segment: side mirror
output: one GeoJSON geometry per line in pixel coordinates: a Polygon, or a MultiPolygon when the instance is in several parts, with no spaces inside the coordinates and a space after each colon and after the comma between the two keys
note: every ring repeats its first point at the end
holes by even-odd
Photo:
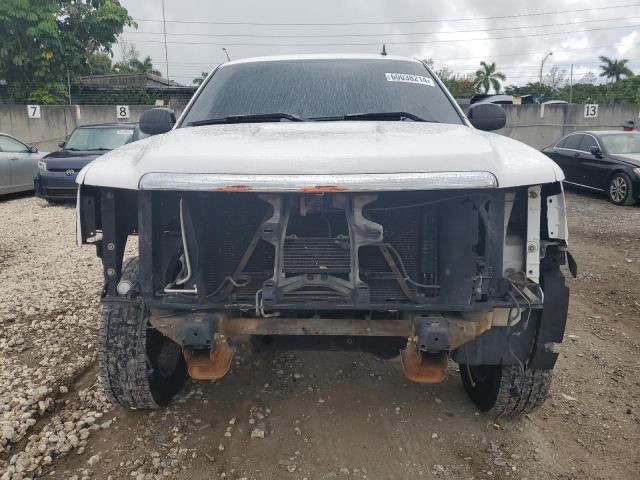
{"type": "Polygon", "coordinates": [[[498,130],[506,125],[506,113],[503,108],[498,105],[490,103],[478,103],[470,106],[467,116],[472,125],[479,130],[488,131],[498,130]]]}
{"type": "Polygon", "coordinates": [[[597,158],[602,158],[603,156],[603,154],[599,147],[595,146],[591,146],[590,149],[590,153],[596,157],[597,158]]]}
{"type": "Polygon", "coordinates": [[[64,148],[65,144],[66,146],[66,141],[63,141],[58,144],[58,145],[61,149],[64,148]]]}
{"type": "Polygon", "coordinates": [[[31,153],[36,153],[38,152],[38,148],[34,145],[29,145],[27,148],[28,152],[31,153]]]}
{"type": "Polygon", "coordinates": [[[140,131],[148,135],[162,134],[171,130],[176,122],[176,118],[175,114],[172,110],[164,108],[154,108],[144,112],[141,116],[139,122],[139,127],[140,131]]]}

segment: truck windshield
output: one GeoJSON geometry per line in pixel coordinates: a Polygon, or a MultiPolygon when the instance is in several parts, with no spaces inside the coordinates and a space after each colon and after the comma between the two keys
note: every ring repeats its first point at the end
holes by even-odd
{"type": "Polygon", "coordinates": [[[85,151],[98,150],[111,150],[126,144],[132,140],[134,131],[132,128],[108,128],[92,127],[90,128],[79,128],[74,131],[66,143],[64,148],[68,150],[81,150],[85,151]]]}
{"type": "Polygon", "coordinates": [[[203,124],[212,119],[216,123],[237,123],[244,119],[248,123],[259,121],[292,121],[287,116],[307,120],[336,120],[423,121],[462,124],[462,119],[446,95],[426,68],[420,62],[389,59],[346,59],[316,59],[260,61],[232,64],[221,67],[207,83],[186,115],[182,125],[203,124]],[[399,111],[402,115],[390,115],[399,111]]]}

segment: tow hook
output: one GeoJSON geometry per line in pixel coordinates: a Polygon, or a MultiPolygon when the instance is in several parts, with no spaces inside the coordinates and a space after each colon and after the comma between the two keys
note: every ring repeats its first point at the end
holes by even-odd
{"type": "Polygon", "coordinates": [[[401,351],[401,359],[404,372],[407,378],[415,383],[426,384],[435,384],[440,383],[446,378],[446,369],[448,361],[448,352],[438,352],[434,353],[422,352],[417,348],[415,341],[409,340],[405,349],[401,351]]]}
{"type": "Polygon", "coordinates": [[[448,335],[448,324],[445,319],[435,318],[419,317],[414,320],[414,335],[408,339],[407,346],[402,352],[401,357],[404,372],[408,379],[416,383],[427,384],[435,384],[440,383],[445,379],[448,356],[447,350],[449,342],[448,335]]]}
{"type": "Polygon", "coordinates": [[[188,373],[191,378],[198,380],[217,380],[223,377],[228,373],[235,350],[229,344],[224,336],[216,334],[215,348],[208,350],[195,350],[192,348],[185,348],[184,354],[188,369],[188,373]]]}

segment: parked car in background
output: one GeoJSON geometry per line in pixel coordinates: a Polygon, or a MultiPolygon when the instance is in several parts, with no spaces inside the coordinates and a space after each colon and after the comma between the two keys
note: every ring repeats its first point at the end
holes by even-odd
{"type": "Polygon", "coordinates": [[[60,144],[61,151],[51,153],[38,162],[39,172],[35,180],[35,190],[37,196],[51,201],[62,200],[72,200],[76,199],[77,187],[75,180],[78,172],[91,161],[107,152],[141,138],[139,131],[135,123],[114,123],[107,124],[84,125],[75,129],[66,141],[60,144]]]}
{"type": "Polygon", "coordinates": [[[35,146],[28,145],[21,141],[5,133],[0,133],[0,195],[24,191],[28,191],[33,189],[33,181],[38,172],[38,161],[48,152],[39,152],[35,146]]]}
{"type": "Polygon", "coordinates": [[[543,152],[557,163],[562,169],[565,175],[565,183],[606,193],[611,202],[620,205],[633,205],[640,197],[640,133],[636,132],[616,131],[579,131],[567,135],[554,144],[544,149],[543,152]]]}

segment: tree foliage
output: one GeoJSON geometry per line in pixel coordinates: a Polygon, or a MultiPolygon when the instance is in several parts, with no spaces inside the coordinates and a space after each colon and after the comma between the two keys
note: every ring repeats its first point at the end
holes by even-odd
{"type": "Polygon", "coordinates": [[[495,62],[489,64],[484,61],[480,61],[480,68],[475,73],[475,78],[472,84],[477,88],[483,88],[485,94],[489,92],[490,88],[493,88],[496,94],[500,93],[501,87],[501,81],[506,81],[506,76],[502,73],[497,71],[497,68],[495,62]]]}
{"type": "Polygon", "coordinates": [[[602,104],[615,103],[640,103],[640,76],[631,76],[617,82],[608,84],[599,84],[583,82],[574,83],[573,88],[567,84],[555,89],[548,85],[535,82],[531,82],[523,86],[507,86],[504,92],[510,95],[533,95],[540,102],[551,100],[563,100],[568,102],[570,100],[574,103],[598,103],[602,104]]]}
{"type": "Polygon", "coordinates": [[[471,75],[465,75],[457,74],[449,68],[443,67],[435,72],[436,74],[455,98],[469,98],[477,93],[477,89],[474,83],[471,75]]]}
{"type": "Polygon", "coordinates": [[[122,60],[114,65],[113,69],[115,73],[150,73],[161,77],[161,72],[154,68],[152,60],[150,56],[147,56],[141,60],[140,55],[135,45],[127,46],[123,49],[122,60]]]}
{"type": "Polygon", "coordinates": [[[601,71],[600,76],[604,77],[608,80],[612,80],[616,82],[620,81],[622,77],[629,77],[633,76],[633,72],[626,66],[629,60],[627,59],[611,59],[605,56],[600,56],[599,60],[604,63],[600,64],[601,71]]]}
{"type": "Polygon", "coordinates": [[[208,76],[208,72],[204,71],[202,71],[199,77],[193,79],[192,83],[195,85],[201,85],[207,77],[208,76]]]}
{"type": "Polygon", "coordinates": [[[124,27],[135,25],[125,8],[116,0],[1,0],[0,5],[0,80],[4,81],[11,95],[17,98],[39,98],[44,104],[64,100],[66,79],[94,73],[95,69],[105,66],[104,58],[96,55],[111,54],[111,48],[124,27]]]}

